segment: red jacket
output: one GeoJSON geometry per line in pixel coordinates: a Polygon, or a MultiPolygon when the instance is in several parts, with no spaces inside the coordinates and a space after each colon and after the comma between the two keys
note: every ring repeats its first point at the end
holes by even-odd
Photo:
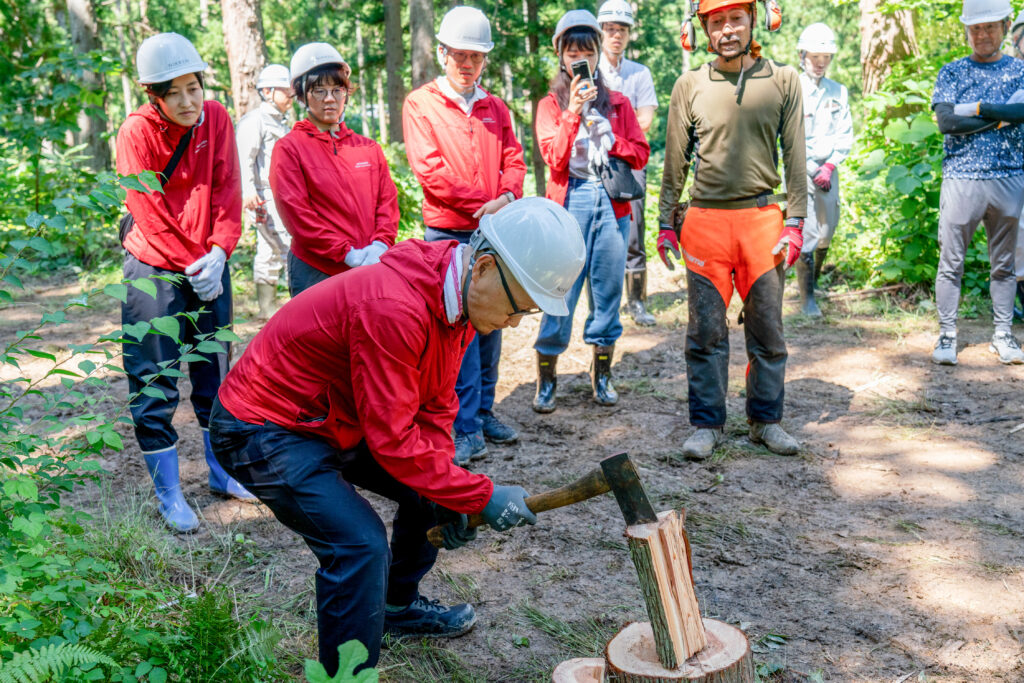
{"type": "Polygon", "coordinates": [[[343,260],[351,248],[364,248],[376,239],[393,246],[396,237],[399,218],[397,191],[381,148],[375,141],[355,133],[342,123],[336,137],[319,130],[312,122],[304,119],[295,124],[292,130],[275,144],[271,159],[270,182],[277,209],[287,230],[292,235],[291,250],[303,262],[329,275],[349,270],[343,260]]]}
{"type": "MultiPolygon", "coordinates": [[[[535,122],[536,133],[542,157],[551,170],[546,189],[546,197],[564,206],[569,182],[569,164],[581,117],[567,110],[562,111],[553,93],[539,101],[535,122]]],[[[612,107],[608,117],[615,139],[610,155],[621,158],[633,168],[639,170],[646,166],[650,153],[650,149],[629,100],[619,92],[608,90],[612,107]]],[[[612,201],[616,219],[630,214],[630,203],[612,201]]]]}
{"type": "Polygon", "coordinates": [[[228,412],[243,421],[259,425],[268,420],[287,429],[321,438],[343,450],[353,448],[364,438],[375,459],[389,474],[427,498],[458,512],[477,513],[484,508],[494,488],[489,478],[453,465],[454,447],[451,431],[458,406],[455,384],[463,354],[474,333],[466,322],[448,323],[444,309],[441,286],[456,242],[405,240],[385,253],[378,264],[358,268],[304,291],[281,308],[264,326],[220,385],[219,398],[228,412]]]}
{"type": "MultiPolygon", "coordinates": [[[[205,101],[203,112],[186,150],[161,193],[144,193],[128,189],[125,203],[136,224],[125,241],[125,248],[142,262],[155,267],[180,272],[218,245],[230,256],[241,234],[241,185],[239,164],[233,127],[229,115],[221,104],[215,101],[205,101]]],[[[146,170],[162,173],[187,128],[164,119],[154,104],[145,104],[130,115],[120,128],[116,140],[116,169],[120,175],[134,175],[146,170]]]]}
{"type": "Polygon", "coordinates": [[[424,190],[423,219],[426,226],[451,230],[475,230],[479,222],[472,216],[482,205],[509,191],[517,198],[521,198],[526,169],[521,146],[516,137],[508,109],[502,100],[490,94],[474,103],[469,116],[442,92],[436,82],[431,81],[409,94],[403,106],[403,128],[407,155],[412,169],[424,190]]]}

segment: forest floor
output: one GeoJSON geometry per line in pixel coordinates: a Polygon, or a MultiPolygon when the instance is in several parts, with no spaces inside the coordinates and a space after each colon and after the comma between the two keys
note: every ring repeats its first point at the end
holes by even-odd
{"type": "MultiPolygon", "coordinates": [[[[824,302],[825,322],[812,322],[795,314],[795,301],[786,301],[787,373],[785,426],[805,444],[797,457],[779,457],[747,441],[743,404],[745,355],[736,299],[729,313],[731,350],[727,442],[709,462],[689,462],[680,455],[688,427],[683,349],[687,311],[684,278],[653,263],[650,303],[659,325],[646,330],[626,321],[613,366],[620,405],[604,409],[590,401],[590,351],[579,339],[586,303],[579,304],[573,344],[560,360],[558,410],[549,416],[533,414],[535,318],[505,333],[496,413],[521,431],[518,445],[493,447],[472,469],[535,493],[570,482],[610,454],[628,450],[657,509],[686,507],[697,595],[704,615],[742,626],[750,638],[760,675],[770,681],[1024,681],[1024,431],[1012,431],[1024,421],[1024,366],[1002,367],[988,351],[988,313],[962,324],[959,367],[938,367],[929,362],[936,331],[933,311],[887,298],[846,297],[824,302]]],[[[622,517],[611,495],[542,515],[538,525],[501,534],[484,530],[468,548],[443,553],[421,587],[427,597],[475,604],[479,620],[473,632],[457,640],[394,643],[385,650],[380,666],[384,681],[544,681],[562,659],[595,655],[626,622],[647,619],[634,570],[624,543],[622,517]]],[[[185,399],[176,414],[184,492],[206,520],[200,532],[176,537],[161,530],[142,458],[127,428],[124,451],[106,455],[104,485],[82,494],[110,525],[123,518],[150,527],[150,540],[172,558],[167,569],[181,585],[229,584],[243,613],[261,612],[284,636],[279,649],[298,675],[302,657],[315,657],[314,558],[302,542],[261,506],[224,501],[209,494],[199,431],[185,399]]],[[[114,303],[78,315],[46,336],[50,351],[67,356],[67,344],[91,341],[115,328],[119,313],[114,303]]],[[[0,320],[0,335],[7,336],[46,309],[77,293],[77,283],[40,285],[0,320]]],[[[236,284],[236,314],[253,316],[251,286],[236,284]]],[[[246,342],[259,330],[256,322],[235,327],[246,342]]],[[[393,505],[367,494],[387,521],[393,505]]],[[[113,376],[113,394],[126,392],[124,379],[113,376]]]]}

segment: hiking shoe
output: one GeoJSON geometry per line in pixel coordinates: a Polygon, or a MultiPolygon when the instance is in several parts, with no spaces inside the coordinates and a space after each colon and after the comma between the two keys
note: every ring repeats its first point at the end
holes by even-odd
{"type": "Polygon", "coordinates": [[[394,612],[390,606],[385,610],[384,631],[393,637],[398,638],[411,636],[420,637],[442,637],[453,638],[463,635],[472,629],[476,620],[475,610],[469,603],[450,606],[441,605],[438,600],[428,600],[420,595],[414,602],[403,609],[394,612]]]}
{"type": "Polygon", "coordinates": [[[485,412],[480,414],[482,421],[482,432],[485,439],[495,444],[510,444],[515,443],[518,439],[518,434],[516,430],[500,421],[496,416],[489,412],[485,412]]]}
{"type": "Polygon", "coordinates": [[[1004,364],[1024,364],[1024,352],[1015,338],[1011,333],[1005,332],[996,332],[992,338],[989,349],[992,352],[997,354],[1000,362],[1004,364]]]}
{"type": "Polygon", "coordinates": [[[683,451],[684,458],[695,460],[704,460],[711,456],[714,450],[721,442],[724,438],[724,432],[722,427],[714,428],[698,427],[694,433],[684,442],[683,451]]]}
{"type": "Polygon", "coordinates": [[[799,443],[776,423],[768,423],[750,422],[749,438],[752,442],[763,445],[774,453],[782,455],[792,455],[797,453],[799,449],[799,443]]]}
{"type": "Polygon", "coordinates": [[[958,363],[957,356],[956,334],[941,333],[933,350],[932,359],[933,363],[944,365],[955,365],[958,363]]]}
{"type": "Polygon", "coordinates": [[[454,440],[455,448],[454,464],[464,466],[472,460],[481,458],[487,454],[487,449],[482,431],[478,431],[470,434],[456,433],[454,440]]]}

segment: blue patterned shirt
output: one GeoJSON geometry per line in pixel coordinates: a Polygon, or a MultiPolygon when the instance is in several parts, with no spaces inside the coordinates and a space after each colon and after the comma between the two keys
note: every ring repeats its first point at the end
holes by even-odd
{"type": "MultiPolygon", "coordinates": [[[[1024,126],[1013,125],[969,135],[945,135],[944,146],[943,177],[981,179],[1005,177],[1024,174],[1024,126]]],[[[1024,88],[1024,61],[1004,55],[999,62],[980,63],[966,57],[944,65],[938,75],[931,104],[982,102],[997,104],[1005,103],[1015,91],[1024,88]]]]}

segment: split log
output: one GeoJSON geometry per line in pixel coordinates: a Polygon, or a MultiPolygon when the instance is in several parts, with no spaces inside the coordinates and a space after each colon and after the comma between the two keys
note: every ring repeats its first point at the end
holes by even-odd
{"type": "Polygon", "coordinates": [[[604,683],[605,661],[601,658],[576,658],[562,662],[557,666],[552,675],[552,683],[604,683]]]}
{"type": "Polygon", "coordinates": [[[658,513],[658,522],[627,526],[625,534],[646,603],[658,657],[666,669],[676,669],[682,662],[703,649],[707,644],[694,589],[684,522],[685,516],[674,510],[658,513]]]}
{"type": "Polygon", "coordinates": [[[693,683],[754,683],[755,675],[749,643],[744,633],[731,625],[712,619],[703,619],[708,646],[676,668],[670,669],[663,666],[656,651],[654,634],[650,624],[646,622],[629,624],[610,641],[606,649],[606,658],[609,680],[618,683],[676,683],[682,681],[693,683]]]}

